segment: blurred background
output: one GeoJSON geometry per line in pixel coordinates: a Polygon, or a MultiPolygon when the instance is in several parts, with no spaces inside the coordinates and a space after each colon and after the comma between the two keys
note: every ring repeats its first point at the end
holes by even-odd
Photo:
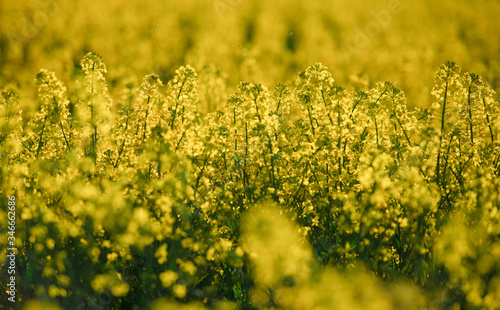
{"type": "Polygon", "coordinates": [[[224,82],[229,94],[240,81],[258,82],[272,88],[278,83],[293,84],[297,74],[315,63],[320,62],[327,66],[338,83],[344,87],[365,88],[377,81],[392,81],[405,91],[410,107],[424,107],[430,105],[434,74],[440,64],[448,60],[457,62],[463,70],[480,74],[498,92],[500,81],[500,0],[444,0],[440,1],[424,0],[339,0],[335,1],[315,0],[274,0],[188,0],[180,1],[158,0],[154,1],[132,0],[40,0],[12,1],[0,0],[0,89],[13,88],[19,92],[23,102],[28,108],[36,103],[35,75],[42,67],[52,71],[70,88],[79,70],[79,62],[87,52],[93,51],[101,54],[108,68],[107,78],[110,88],[114,89],[132,79],[139,83],[145,74],[158,73],[165,84],[180,65],[190,64],[200,72],[208,72],[224,82]]]}

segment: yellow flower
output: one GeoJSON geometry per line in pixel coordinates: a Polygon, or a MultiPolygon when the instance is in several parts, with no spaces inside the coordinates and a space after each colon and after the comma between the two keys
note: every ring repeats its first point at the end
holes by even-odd
{"type": "Polygon", "coordinates": [[[178,274],[176,272],[169,270],[168,271],[162,272],[159,276],[161,282],[164,287],[169,287],[176,282],[178,278],[178,274]]]}
{"type": "Polygon", "coordinates": [[[176,284],[175,284],[172,289],[174,296],[181,299],[185,297],[186,295],[187,290],[185,286],[184,285],[176,284]]]}

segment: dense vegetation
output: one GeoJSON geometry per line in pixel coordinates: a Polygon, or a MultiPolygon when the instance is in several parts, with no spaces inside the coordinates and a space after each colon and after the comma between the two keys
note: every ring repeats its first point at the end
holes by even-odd
{"type": "Polygon", "coordinates": [[[500,1],[490,0],[426,0],[342,1],[188,0],[184,1],[100,0],[71,1],[61,0],[0,1],[0,251],[0,285],[5,292],[14,289],[11,271],[16,270],[15,295],[1,293],[0,309],[409,309],[500,309],[500,107],[497,93],[500,85],[500,1]]]}
{"type": "MultiPolygon", "coordinates": [[[[16,196],[16,234],[18,286],[16,300],[31,309],[48,309],[49,305],[66,309],[120,309],[165,308],[266,309],[361,309],[498,309],[500,298],[500,212],[500,143],[500,108],[488,83],[476,74],[462,73],[458,65],[448,62],[441,65],[435,75],[434,102],[430,108],[408,111],[405,94],[391,82],[379,83],[367,91],[345,89],[336,83],[328,69],[319,63],[300,73],[293,85],[269,89],[261,84],[242,82],[220,110],[199,116],[200,90],[205,90],[204,100],[221,97],[216,73],[201,82],[195,69],[183,65],[166,84],[155,74],[146,75],[140,85],[130,82],[114,92],[121,94],[116,100],[109,95],[105,64],[97,53],[88,53],[80,63],[81,74],[69,91],[53,72],[43,69],[36,75],[40,106],[31,118],[24,121],[17,94],[11,90],[1,92],[1,205],[7,205],[8,196],[16,196]]],[[[6,249],[2,247],[0,262],[6,264],[6,249]]],[[[7,209],[0,210],[0,218],[7,219],[7,209]]],[[[2,223],[1,235],[8,234],[2,223]]]]}

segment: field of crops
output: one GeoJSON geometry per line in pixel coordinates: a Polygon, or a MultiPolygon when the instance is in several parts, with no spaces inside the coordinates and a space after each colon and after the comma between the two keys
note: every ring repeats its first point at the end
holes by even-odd
{"type": "Polygon", "coordinates": [[[500,83],[500,23],[496,22],[500,9],[498,1],[340,1],[331,5],[319,0],[289,1],[192,0],[177,2],[35,0],[20,4],[1,0],[0,5],[0,235],[0,309],[298,309],[500,309],[500,106],[497,93],[500,83]]]}

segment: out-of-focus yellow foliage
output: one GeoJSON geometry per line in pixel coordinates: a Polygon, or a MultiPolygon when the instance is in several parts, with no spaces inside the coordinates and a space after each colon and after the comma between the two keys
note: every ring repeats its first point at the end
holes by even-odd
{"type": "Polygon", "coordinates": [[[500,196],[497,189],[500,185],[498,177],[492,176],[488,170],[483,168],[477,168],[474,180],[467,184],[469,190],[464,198],[457,207],[458,211],[446,226],[435,245],[436,260],[442,263],[450,272],[450,282],[463,288],[465,295],[468,304],[485,309],[496,309],[500,307],[500,303],[498,286],[499,282],[498,268],[500,268],[500,241],[497,236],[500,231],[500,215],[498,211],[500,204],[500,196]]]}
{"type": "Polygon", "coordinates": [[[265,205],[256,205],[246,214],[242,224],[244,245],[247,250],[254,269],[256,285],[263,288],[278,287],[287,282],[299,283],[303,282],[309,278],[313,262],[311,252],[306,242],[299,233],[299,229],[287,220],[278,209],[265,205]]]}
{"type": "Polygon", "coordinates": [[[253,304],[258,308],[271,309],[277,307],[283,307],[287,309],[330,309],[334,305],[336,309],[418,309],[425,304],[425,297],[416,289],[403,284],[393,288],[386,287],[373,276],[359,270],[350,271],[349,274],[342,274],[329,268],[324,269],[313,263],[311,248],[301,236],[299,227],[290,222],[277,207],[272,203],[256,205],[251,208],[243,220],[243,240],[248,252],[256,284],[251,293],[253,304]]]}
{"type": "MultiPolygon", "coordinates": [[[[387,0],[371,1],[302,1],[224,0],[156,1],[146,4],[140,0],[84,1],[50,0],[35,0],[27,2],[1,1],[2,18],[0,24],[0,85],[9,84],[22,88],[23,96],[34,97],[30,86],[33,74],[41,67],[60,73],[62,81],[69,82],[78,70],[74,67],[87,52],[95,51],[104,56],[106,63],[110,66],[109,77],[113,85],[125,85],[132,74],[145,75],[154,72],[164,80],[169,80],[180,65],[191,64],[201,73],[210,74],[214,71],[203,72],[203,67],[214,65],[228,76],[228,86],[233,90],[240,81],[260,82],[269,87],[292,80],[297,72],[313,63],[322,62],[330,68],[344,85],[360,85],[355,82],[359,76],[368,77],[370,81],[389,80],[394,82],[408,94],[411,106],[426,107],[430,102],[433,69],[448,58],[460,63],[469,71],[480,73],[498,91],[500,64],[498,60],[500,25],[495,21],[500,12],[500,5],[497,1],[481,0],[472,2],[464,0],[430,1],[387,0]]],[[[202,111],[208,111],[217,101],[205,101],[202,111]]],[[[32,109],[31,100],[25,103],[32,109]]]]}
{"type": "Polygon", "coordinates": [[[30,301],[26,303],[22,309],[25,310],[58,310],[63,309],[56,305],[46,302],[30,301]]]}

